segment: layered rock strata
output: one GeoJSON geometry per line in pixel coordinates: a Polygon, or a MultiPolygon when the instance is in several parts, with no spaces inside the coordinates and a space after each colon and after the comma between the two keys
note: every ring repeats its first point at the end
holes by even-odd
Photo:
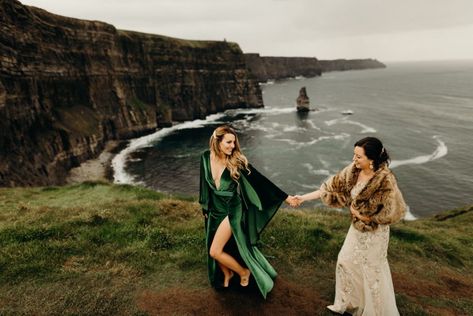
{"type": "Polygon", "coordinates": [[[40,9],[23,5],[16,0],[0,0],[0,186],[64,184],[67,170],[99,154],[108,140],[124,139],[152,132],[159,127],[170,125],[172,121],[193,120],[228,108],[263,107],[262,96],[257,81],[250,77],[245,65],[245,59],[237,43],[210,41],[193,41],[120,30],[106,23],[73,19],[52,14],[40,9]]]}

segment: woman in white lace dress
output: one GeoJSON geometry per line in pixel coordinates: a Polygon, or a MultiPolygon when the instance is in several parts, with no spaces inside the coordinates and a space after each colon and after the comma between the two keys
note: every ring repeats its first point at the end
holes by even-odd
{"type": "Polygon", "coordinates": [[[334,304],[327,307],[332,311],[341,314],[347,312],[356,315],[399,315],[396,303],[392,280],[387,258],[387,252],[389,240],[389,226],[404,217],[406,206],[397,184],[395,177],[388,167],[389,161],[389,156],[381,141],[373,137],[367,137],[355,143],[354,150],[353,163],[348,166],[322,184],[319,190],[297,197],[301,203],[305,201],[320,198],[326,204],[333,207],[349,207],[352,218],[352,223],[338,257],[336,268],[336,291],[334,304]]]}

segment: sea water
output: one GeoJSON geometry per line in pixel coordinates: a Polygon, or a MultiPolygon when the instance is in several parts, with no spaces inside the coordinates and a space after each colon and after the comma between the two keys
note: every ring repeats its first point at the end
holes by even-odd
{"type": "MultiPolygon", "coordinates": [[[[199,157],[208,147],[208,140],[214,128],[222,124],[229,124],[237,130],[243,152],[255,167],[289,194],[302,194],[316,189],[327,178],[351,162],[354,142],[364,137],[373,136],[380,138],[391,157],[391,166],[410,209],[410,218],[429,216],[441,211],[473,203],[473,61],[447,61],[443,62],[408,62],[387,64],[387,68],[383,69],[323,73],[322,77],[286,79],[261,85],[265,107],[261,109],[236,109],[208,116],[205,120],[185,122],[132,141],[113,161],[116,182],[138,184],[173,194],[198,195],[199,157]],[[306,87],[312,111],[297,114],[296,103],[300,87],[306,87]]],[[[310,202],[309,207],[320,205],[310,202]]]]}

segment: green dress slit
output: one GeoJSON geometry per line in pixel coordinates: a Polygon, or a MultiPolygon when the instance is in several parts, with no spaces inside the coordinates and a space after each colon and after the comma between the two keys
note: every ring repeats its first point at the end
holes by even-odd
{"type": "MultiPolygon", "coordinates": [[[[228,216],[232,232],[232,237],[223,250],[231,255],[244,266],[248,267],[261,293],[265,298],[273,287],[273,280],[277,275],[275,270],[256,246],[262,231],[276,213],[283,201],[287,198],[287,194],[281,190],[250,165],[250,174],[245,170],[240,171],[240,178],[238,182],[233,180],[228,169],[224,170],[221,176],[219,189],[217,189],[211,175],[210,162],[210,151],[206,151],[201,157],[200,172],[200,193],[199,202],[202,207],[203,213],[208,215],[206,222],[206,244],[208,253],[216,231],[223,219],[228,216]]],[[[219,288],[223,282],[223,273],[214,259],[208,256],[208,274],[211,285],[219,288]]]]}

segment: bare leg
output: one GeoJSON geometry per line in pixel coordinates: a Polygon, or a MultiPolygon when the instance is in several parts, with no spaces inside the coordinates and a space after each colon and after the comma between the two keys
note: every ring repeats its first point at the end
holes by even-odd
{"type": "Polygon", "coordinates": [[[228,287],[229,285],[229,283],[234,274],[234,272],[225,266],[220,263],[218,263],[223,272],[224,276],[224,287],[228,287]]]}
{"type": "MultiPolygon", "coordinates": [[[[232,235],[231,227],[227,216],[220,224],[214,236],[210,249],[209,253],[211,257],[218,261],[220,266],[224,266],[231,275],[230,270],[234,271],[240,275],[241,281],[241,285],[245,286],[248,285],[248,281],[250,273],[248,269],[244,268],[231,256],[227,253],[223,251],[225,245],[231,237],[232,235]]],[[[225,275],[226,271],[222,269],[225,275]]]]}

